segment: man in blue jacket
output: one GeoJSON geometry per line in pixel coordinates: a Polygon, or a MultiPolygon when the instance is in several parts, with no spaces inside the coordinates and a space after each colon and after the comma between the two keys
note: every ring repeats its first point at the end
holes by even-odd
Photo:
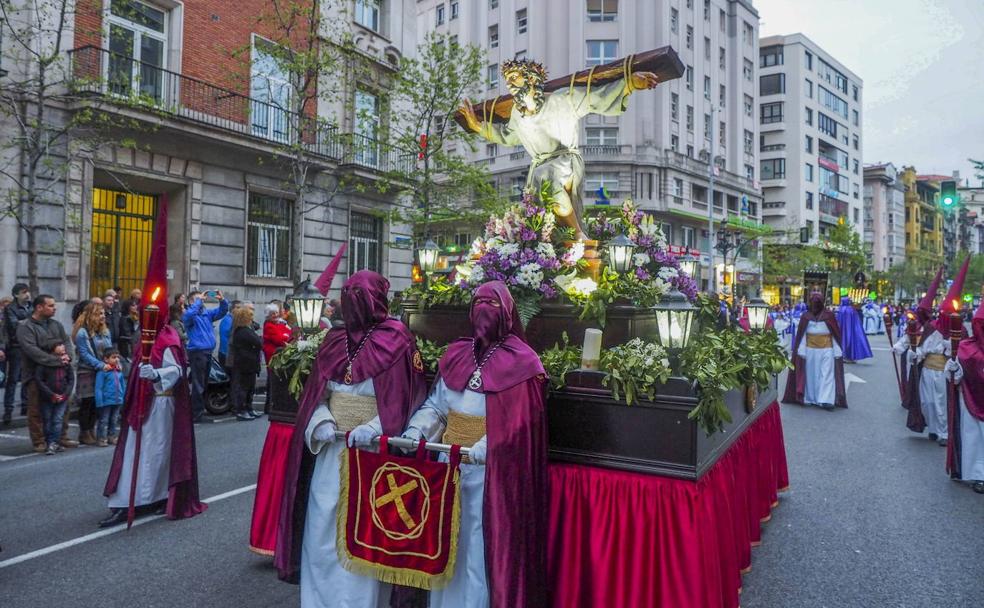
{"type": "Polygon", "coordinates": [[[220,303],[217,308],[209,310],[204,307],[204,294],[197,290],[191,292],[188,297],[190,303],[182,318],[188,336],[187,349],[190,370],[191,402],[194,422],[202,422],[204,414],[204,396],[212,353],[216,345],[213,324],[223,318],[228,313],[228,304],[224,299],[221,291],[209,292],[220,303]]]}

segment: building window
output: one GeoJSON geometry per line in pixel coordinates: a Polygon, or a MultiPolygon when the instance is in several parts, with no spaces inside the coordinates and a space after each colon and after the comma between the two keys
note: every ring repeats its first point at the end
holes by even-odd
{"type": "Polygon", "coordinates": [[[859,112],[856,110],[852,110],[852,122],[854,126],[859,126],[859,112]]]}
{"type": "Polygon", "coordinates": [[[726,14],[724,10],[719,10],[719,28],[722,33],[727,33],[727,18],[726,14]]]}
{"type": "Polygon", "coordinates": [[[158,101],[164,101],[163,71],[166,67],[167,43],[166,31],[167,13],[161,10],[134,0],[117,0],[110,3],[109,25],[108,90],[114,94],[126,96],[136,93],[158,101]]]}
{"type": "Polygon", "coordinates": [[[688,105],[686,111],[686,127],[689,132],[693,132],[694,128],[694,110],[693,106],[688,105]]]}
{"type": "Polygon", "coordinates": [[[809,108],[805,108],[805,124],[812,126],[813,124],[813,110],[809,108]]]}
{"type": "Polygon", "coordinates": [[[819,78],[833,85],[844,94],[848,94],[848,82],[846,77],[835,68],[820,58],[817,72],[819,78]]]}
{"type": "Polygon", "coordinates": [[[380,0],[356,0],[355,5],[355,18],[356,22],[365,27],[374,31],[379,31],[380,19],[380,0]]]}
{"type": "Polygon", "coordinates": [[[497,144],[493,143],[487,143],[486,146],[486,157],[490,159],[494,159],[498,154],[497,144]]]}
{"type": "Polygon", "coordinates": [[[814,196],[813,192],[806,191],[805,196],[805,203],[806,209],[811,210],[814,208],[814,196]]]}
{"type": "Polygon", "coordinates": [[[776,179],[781,179],[785,178],[785,159],[781,158],[776,159],[762,160],[760,166],[760,175],[763,180],[776,179]]]}
{"type": "Polygon", "coordinates": [[[813,182],[814,169],[813,165],[807,162],[804,166],[804,179],[808,182],[813,182]]]}
{"type": "Polygon", "coordinates": [[[498,87],[499,69],[498,64],[494,64],[487,66],[487,79],[489,88],[494,88],[498,87]]]}
{"type": "Polygon", "coordinates": [[[360,270],[369,270],[382,273],[381,263],[382,253],[382,220],[372,215],[353,211],[350,217],[349,270],[351,275],[360,270]]]}
{"type": "MultiPolygon", "coordinates": [[[[680,245],[691,250],[696,247],[696,232],[693,227],[685,226],[681,226],[680,233],[681,231],[680,245]]],[[[669,236],[665,235],[668,238],[669,240],[669,236]]]]}
{"type": "Polygon", "coordinates": [[[746,81],[752,82],[753,78],[754,65],[753,65],[752,61],[747,58],[744,58],[743,63],[743,75],[746,81]]]}
{"type": "MultiPolygon", "coordinates": [[[[860,222],[860,211],[858,208],[854,208],[853,213],[854,223],[857,224],[860,222]]],[[[857,198],[857,196],[854,197],[857,198]]]]}
{"type": "Polygon", "coordinates": [[[693,35],[694,31],[692,26],[688,25],[686,29],[686,49],[693,49],[693,35]]]}
{"type": "Polygon", "coordinates": [[[818,101],[824,106],[846,119],[848,118],[848,105],[846,101],[840,98],[823,87],[818,85],[818,101]]]}
{"type": "Polygon", "coordinates": [[[763,68],[781,65],[784,63],[783,48],[780,44],[760,49],[760,67],[763,68]]]}
{"type": "Polygon", "coordinates": [[[852,137],[852,143],[853,147],[855,150],[859,150],[859,139],[858,135],[854,134],[852,137]]]}
{"type": "Polygon", "coordinates": [[[805,138],[805,152],[813,154],[813,137],[808,135],[805,138]]]}
{"type": "Polygon", "coordinates": [[[617,16],[618,0],[587,0],[587,12],[589,21],[596,22],[608,22],[615,21],[617,16]]]}
{"type": "Polygon", "coordinates": [[[618,142],[618,127],[588,127],[586,130],[586,145],[591,146],[615,146],[618,142]]]}
{"type": "Polygon", "coordinates": [[[677,121],[679,120],[679,97],[677,93],[671,93],[671,119],[677,121]]]}
{"type": "Polygon", "coordinates": [[[677,135],[671,135],[671,149],[676,152],[679,152],[679,136],[677,135]]]}
{"type": "Polygon", "coordinates": [[[526,57],[527,51],[524,49],[516,52],[514,56],[515,61],[516,60],[525,60],[527,56],[526,57]]]}
{"type": "Polygon", "coordinates": [[[378,133],[380,124],[380,99],[375,95],[363,90],[357,90],[355,94],[355,107],[356,137],[354,143],[356,150],[356,162],[360,164],[374,167],[378,165],[379,153],[378,144],[375,139],[378,133]]]}
{"type": "Polygon", "coordinates": [[[760,96],[765,96],[785,93],[785,76],[782,72],[778,74],[774,74],[762,76],[760,78],[760,96]]]}
{"type": "Polygon", "coordinates": [[[805,64],[807,70],[812,71],[813,67],[813,54],[808,51],[804,51],[805,64]]]}
{"type": "Polygon", "coordinates": [[[710,101],[711,97],[711,80],[709,76],[704,76],[704,98],[710,101]]]}
{"type": "Polygon", "coordinates": [[[722,108],[726,107],[726,89],[725,85],[719,85],[719,106],[722,108]]]}
{"type": "Polygon", "coordinates": [[[440,26],[440,25],[444,24],[445,20],[445,7],[443,3],[438,5],[436,9],[436,25],[440,26]]]}
{"type": "Polygon", "coordinates": [[[724,47],[719,47],[719,69],[726,69],[726,51],[724,47]]]}
{"type": "Polygon", "coordinates": [[[252,48],[252,55],[250,81],[250,115],[253,136],[280,142],[289,142],[291,128],[289,111],[292,100],[292,89],[290,85],[289,78],[270,43],[256,39],[252,48]]]}
{"type": "Polygon", "coordinates": [[[679,17],[678,10],[674,8],[670,8],[670,17],[671,33],[678,33],[679,27],[679,17]]]}
{"type": "Polygon", "coordinates": [[[250,192],[248,197],[247,214],[246,273],[248,277],[291,279],[292,244],[291,239],[292,231],[293,205],[292,201],[279,197],[250,192]]]}
{"type": "Polygon", "coordinates": [[[749,117],[753,116],[754,101],[752,97],[746,94],[744,96],[744,111],[745,115],[749,117]]]}
{"type": "Polygon", "coordinates": [[[687,147],[686,155],[691,158],[693,158],[695,153],[695,150],[693,145],[688,144],[687,147]]]}
{"type": "Polygon", "coordinates": [[[749,164],[744,164],[745,172],[747,180],[755,180],[755,175],[754,166],[749,164]]]}
{"type": "Polygon", "coordinates": [[[819,131],[828,135],[835,139],[837,138],[837,130],[838,122],[822,113],[818,113],[818,129],[819,131]]]}
{"type": "Polygon", "coordinates": [[[751,46],[755,38],[754,33],[754,29],[752,25],[747,22],[743,22],[743,28],[742,32],[743,38],[743,43],[747,46],[751,46]]]}
{"type": "Polygon", "coordinates": [[[748,130],[744,130],[744,135],[743,139],[744,145],[744,150],[745,154],[754,154],[754,136],[753,132],[748,130]]]}
{"type": "Polygon", "coordinates": [[[723,122],[719,122],[719,145],[725,148],[726,144],[727,136],[726,138],[727,132],[726,123],[722,121],[723,122]]]}
{"type": "Polygon", "coordinates": [[[858,173],[859,175],[859,168],[860,168],[858,159],[854,159],[853,162],[853,173],[857,175],[858,173]]]}
{"type": "Polygon", "coordinates": [[[527,32],[528,26],[528,16],[527,9],[522,9],[516,12],[516,28],[518,34],[523,34],[527,32]]]}
{"type": "Polygon", "coordinates": [[[489,48],[497,48],[499,45],[499,29],[497,24],[489,27],[488,30],[488,42],[489,48]]]}
{"type": "Polygon", "coordinates": [[[489,0],[489,8],[490,10],[498,8],[499,4],[499,0],[489,0]]]}
{"type": "Polygon", "coordinates": [[[859,101],[859,87],[856,85],[852,85],[852,97],[854,101],[859,101]]]}
{"type": "Polygon", "coordinates": [[[586,63],[587,67],[600,65],[611,62],[617,59],[618,51],[618,40],[587,40],[587,59],[586,63]]]}
{"type": "Polygon", "coordinates": [[[450,4],[450,19],[453,20],[459,17],[459,2],[455,0],[452,0],[450,4]]]}
{"type": "Polygon", "coordinates": [[[804,82],[804,93],[807,98],[812,99],[813,95],[813,83],[808,78],[804,82]]]}
{"type": "Polygon", "coordinates": [[[712,125],[711,116],[709,113],[705,113],[703,122],[704,132],[704,136],[706,140],[712,140],[712,125]]]}
{"type": "Polygon", "coordinates": [[[585,183],[585,192],[594,192],[603,187],[609,192],[619,192],[619,181],[617,172],[590,172],[586,174],[585,183]]]}
{"type": "Polygon", "coordinates": [[[705,60],[710,61],[711,59],[711,41],[709,37],[704,37],[704,52],[705,60]]]}
{"type": "Polygon", "coordinates": [[[783,121],[783,102],[776,102],[772,103],[760,104],[760,120],[761,124],[767,124],[781,122],[783,121]]]}
{"type": "Polygon", "coordinates": [[[680,198],[683,196],[683,180],[679,178],[673,178],[672,183],[671,197],[680,198]]]}
{"type": "Polygon", "coordinates": [[[693,70],[692,66],[687,65],[686,68],[686,72],[685,77],[686,81],[687,89],[693,91],[693,70]]]}
{"type": "Polygon", "coordinates": [[[703,5],[703,19],[706,21],[710,21],[710,0],[704,0],[703,5]]]}

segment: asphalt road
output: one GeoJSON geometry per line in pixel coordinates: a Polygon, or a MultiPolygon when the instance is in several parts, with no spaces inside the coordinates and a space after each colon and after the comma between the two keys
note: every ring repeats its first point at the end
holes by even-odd
{"type": "MultiPolygon", "coordinates": [[[[874,361],[848,366],[848,371],[867,382],[849,386],[850,409],[831,412],[795,406],[782,406],[791,485],[763,532],[763,545],[753,550],[753,571],[744,577],[743,608],[912,608],[980,606],[984,593],[981,559],[984,554],[984,497],[948,480],[943,471],[944,449],[905,429],[888,351],[878,350],[874,361]]],[[[0,430],[0,606],[11,608],[72,605],[111,608],[194,606],[297,607],[297,588],[278,582],[269,560],[246,550],[255,472],[268,422],[260,420],[248,423],[228,422],[197,426],[202,497],[212,499],[207,513],[187,521],[148,520],[128,532],[112,531],[99,537],[95,523],[107,513],[101,491],[113,450],[85,447],[52,457],[32,455],[21,430],[0,430]]]]}

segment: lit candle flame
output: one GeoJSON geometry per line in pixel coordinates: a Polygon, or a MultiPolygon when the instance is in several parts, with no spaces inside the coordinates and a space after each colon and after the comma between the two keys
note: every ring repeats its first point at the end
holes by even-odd
{"type": "Polygon", "coordinates": [[[907,312],[906,315],[908,319],[913,320],[915,319],[915,315],[910,311],[911,312],[907,312]]]}
{"type": "Polygon", "coordinates": [[[955,299],[952,300],[953,307],[955,312],[959,312],[960,308],[960,304],[959,300],[955,299]]]}
{"type": "Polygon", "coordinates": [[[156,302],[156,301],[160,294],[161,289],[158,285],[158,287],[156,287],[151,296],[150,301],[152,303],[156,302]]]}
{"type": "Polygon", "coordinates": [[[888,306],[884,306],[882,310],[883,314],[888,314],[889,310],[888,306]]]}

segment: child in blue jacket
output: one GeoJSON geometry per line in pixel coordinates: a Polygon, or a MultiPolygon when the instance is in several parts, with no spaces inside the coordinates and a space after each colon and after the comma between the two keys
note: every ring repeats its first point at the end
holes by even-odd
{"type": "Polygon", "coordinates": [[[103,360],[106,365],[111,366],[109,370],[101,369],[96,373],[95,386],[95,402],[97,413],[97,446],[104,447],[117,444],[118,436],[118,418],[123,405],[126,388],[126,381],[121,368],[119,351],[113,347],[104,351],[103,360]]]}

